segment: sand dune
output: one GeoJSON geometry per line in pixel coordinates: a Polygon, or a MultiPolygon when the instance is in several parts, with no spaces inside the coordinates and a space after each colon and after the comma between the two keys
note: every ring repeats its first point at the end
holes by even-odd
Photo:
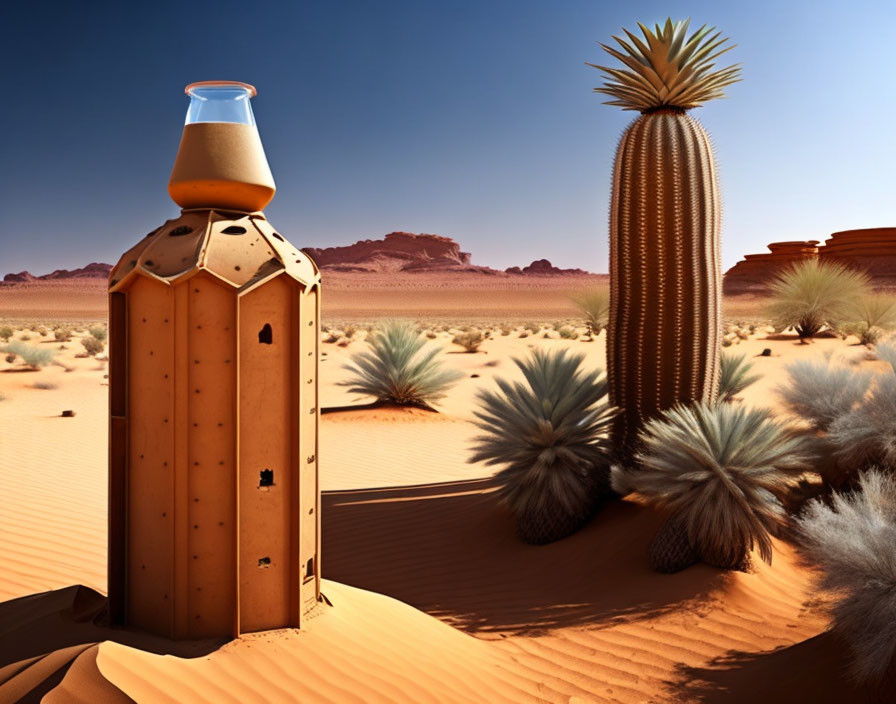
{"type": "MultiPolygon", "coordinates": [[[[75,359],[76,340],[59,356],[74,371],[6,372],[11,366],[0,360],[0,495],[0,701],[82,701],[583,702],[852,702],[866,699],[843,678],[843,648],[824,633],[826,619],[813,605],[812,578],[786,542],[777,541],[773,567],[760,564],[752,574],[725,574],[701,565],[672,576],[650,573],[644,553],[661,518],[631,498],[606,508],[580,533],[550,546],[530,547],[516,539],[512,520],[494,500],[491,468],[465,462],[476,428],[470,423],[476,390],[490,386],[495,375],[516,375],[511,357],[526,354],[531,346],[581,350],[594,365],[604,358],[603,335],[597,342],[495,336],[476,354],[461,354],[445,332],[435,342],[445,346],[447,363],[465,375],[440,406],[441,413],[383,408],[330,412],[322,419],[323,553],[324,593],[330,601],[302,631],[284,630],[246,636],[232,642],[175,643],[105,626],[106,373],[94,359],[75,359]],[[33,389],[35,381],[51,382],[57,389],[33,389]],[[77,411],[75,419],[58,417],[66,407],[77,411]]],[[[734,348],[751,356],[770,346],[773,355],[755,360],[764,378],[745,394],[746,403],[767,404],[788,360],[833,350],[861,358],[865,351],[831,338],[806,347],[790,339],[752,339],[734,348]]],[[[347,376],[343,365],[363,341],[327,346],[321,373],[323,407],[365,403],[337,384],[347,376]]]]}

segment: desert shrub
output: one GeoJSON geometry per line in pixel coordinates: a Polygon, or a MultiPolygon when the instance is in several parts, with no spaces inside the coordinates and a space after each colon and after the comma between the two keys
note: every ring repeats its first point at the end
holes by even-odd
{"type": "Polygon", "coordinates": [[[436,339],[438,336],[436,332],[431,330],[430,330],[425,333],[427,339],[436,339]]]}
{"type": "Polygon", "coordinates": [[[32,388],[40,390],[54,390],[58,388],[57,384],[49,382],[37,382],[32,384],[32,388]]]}
{"type": "Polygon", "coordinates": [[[652,567],[661,572],[677,571],[699,560],[711,565],[727,569],[745,569],[749,562],[749,553],[756,546],[762,560],[770,563],[772,558],[771,533],[787,516],[777,497],[796,482],[812,460],[810,445],[805,436],[773,419],[768,411],[729,404],[698,404],[690,406],[677,406],[647,423],[640,437],[641,445],[635,470],[618,470],[626,476],[617,482],[635,491],[670,517],[650,547],[652,567]]]}
{"type": "Polygon", "coordinates": [[[816,260],[805,260],[786,270],[773,279],[770,285],[772,301],[769,312],[779,325],[786,327],[793,326],[801,340],[814,336],[826,325],[835,329],[849,318],[849,311],[856,305],[856,301],[868,295],[870,288],[870,280],[865,274],[836,263],[823,263],[816,260]]]}
{"type": "Polygon", "coordinates": [[[584,317],[584,323],[587,327],[590,335],[597,336],[607,326],[609,314],[609,291],[605,288],[596,288],[579,292],[573,295],[572,299],[584,317]]]}
{"type": "Polygon", "coordinates": [[[3,326],[5,327],[0,327],[0,339],[6,342],[12,337],[14,333],[13,329],[7,326],[3,326]]]}
{"type": "Polygon", "coordinates": [[[498,495],[515,516],[520,536],[528,542],[538,544],[556,540],[573,532],[589,518],[600,501],[610,493],[608,472],[610,447],[608,433],[613,411],[607,403],[607,381],[602,371],[582,369],[583,355],[570,354],[565,350],[548,353],[537,349],[528,360],[514,360],[525,376],[526,383],[496,379],[500,391],[483,390],[477,395],[482,407],[475,412],[477,426],[485,433],[476,438],[470,462],[483,461],[489,465],[504,465],[495,476],[499,486],[498,495]]]}
{"type": "Polygon", "coordinates": [[[72,335],[72,331],[67,328],[57,328],[54,332],[54,336],[56,341],[62,342],[66,342],[71,340],[72,335]]]}
{"type": "Polygon", "coordinates": [[[752,373],[753,362],[748,361],[745,354],[739,355],[725,352],[721,354],[719,400],[723,402],[730,402],[737,395],[760,378],[760,375],[752,373]]]}
{"type": "Polygon", "coordinates": [[[820,361],[800,360],[792,363],[785,368],[789,380],[778,388],[778,392],[787,409],[811,424],[817,430],[826,431],[834,421],[850,412],[866,395],[871,385],[873,372],[865,370],[860,371],[842,364],[831,358],[820,361]]]}
{"type": "Polygon", "coordinates": [[[24,334],[20,337],[21,342],[22,341],[29,341],[32,339],[31,336],[32,335],[24,334]]]}
{"type": "Polygon", "coordinates": [[[41,326],[39,326],[34,331],[40,336],[45,336],[47,335],[47,331],[45,327],[41,326]]]}
{"type": "MultiPolygon", "coordinates": [[[[48,364],[52,361],[55,355],[54,351],[50,349],[38,347],[34,345],[25,344],[20,340],[12,340],[5,347],[6,353],[18,356],[28,366],[35,369],[39,368],[48,364]]],[[[9,361],[8,355],[6,360],[9,361]]]]}
{"type": "Polygon", "coordinates": [[[94,356],[102,352],[104,348],[104,343],[92,335],[89,335],[81,338],[81,343],[88,355],[94,356]]]}
{"type": "Polygon", "coordinates": [[[867,293],[856,298],[850,306],[847,312],[849,323],[843,327],[843,331],[848,334],[855,334],[863,344],[871,345],[879,341],[883,334],[896,327],[896,296],[885,293],[867,293]]]}
{"type": "Polygon", "coordinates": [[[894,344],[893,340],[880,340],[875,344],[874,349],[875,356],[879,359],[888,363],[896,374],[896,344],[894,344]]]}
{"type": "Polygon", "coordinates": [[[847,410],[830,424],[828,439],[835,449],[836,456],[847,471],[855,471],[874,464],[884,465],[896,470],[896,374],[888,372],[877,376],[872,392],[860,403],[847,410]]]}
{"type": "Polygon", "coordinates": [[[733,342],[732,340],[726,337],[721,340],[721,345],[724,349],[725,348],[732,346],[733,342]]]}
{"type": "Polygon", "coordinates": [[[509,336],[512,331],[513,331],[513,327],[505,324],[500,327],[501,335],[504,336],[509,336]]]}
{"type": "Polygon", "coordinates": [[[524,324],[523,328],[529,332],[535,334],[533,333],[537,333],[542,329],[539,325],[531,322],[524,324]]]}
{"type": "Polygon", "coordinates": [[[572,328],[568,326],[563,326],[557,331],[561,339],[578,339],[578,333],[572,328]]]}
{"type": "Polygon", "coordinates": [[[836,596],[830,607],[833,620],[832,629],[844,638],[851,650],[851,674],[860,682],[880,681],[894,665],[896,657],[896,520],[896,477],[870,469],[859,478],[859,491],[842,494],[835,493],[828,504],[820,500],[810,502],[797,523],[804,555],[820,567],[820,587],[836,596]]]}
{"type": "Polygon", "coordinates": [[[439,348],[435,347],[425,351],[426,339],[415,333],[412,325],[399,321],[386,322],[381,330],[373,331],[367,339],[370,349],[352,356],[352,363],[344,366],[353,374],[353,379],[339,383],[351,392],[372,396],[379,401],[405,405],[425,406],[443,397],[445,393],[463,374],[445,368],[443,362],[437,359],[439,348]]]}
{"type": "Polygon", "coordinates": [[[485,339],[481,331],[477,330],[469,330],[471,331],[462,332],[453,338],[452,343],[462,346],[468,353],[476,353],[485,339]]]}
{"type": "Polygon", "coordinates": [[[9,353],[5,355],[5,361],[10,364],[14,363],[17,357],[17,355],[13,353],[9,353]]]}
{"type": "Polygon", "coordinates": [[[346,325],[343,330],[344,336],[350,340],[357,332],[357,327],[354,325],[346,325]]]}
{"type": "Polygon", "coordinates": [[[102,325],[97,325],[89,328],[88,333],[97,340],[101,342],[105,342],[107,338],[107,328],[102,325]]]}
{"type": "Polygon", "coordinates": [[[326,343],[332,344],[337,342],[343,338],[341,331],[331,329],[326,335],[323,340],[326,343]]]}

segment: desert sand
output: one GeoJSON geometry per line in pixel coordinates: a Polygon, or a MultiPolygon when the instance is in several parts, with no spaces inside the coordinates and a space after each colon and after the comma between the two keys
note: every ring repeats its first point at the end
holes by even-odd
{"type": "MultiPolygon", "coordinates": [[[[699,702],[857,702],[864,696],[845,680],[843,646],[831,639],[807,569],[786,540],[776,540],[773,566],[759,563],[754,572],[726,574],[702,565],[674,575],[653,574],[647,566],[646,548],[662,519],[632,497],[604,509],[585,529],[567,539],[542,547],[527,546],[515,536],[513,522],[493,497],[492,468],[467,463],[476,390],[492,386],[494,376],[515,377],[513,359],[536,347],[584,352],[589,365],[604,366],[604,334],[595,341],[561,340],[554,331],[519,337],[519,328],[504,336],[497,326],[477,353],[464,353],[443,330],[430,343],[444,347],[446,363],[465,373],[435,413],[417,409],[372,408],[338,409],[367,403],[339,386],[349,355],[364,348],[363,330],[348,345],[322,344],[321,393],[325,413],[321,420],[322,567],[326,600],[306,628],[249,634],[231,642],[176,643],[103,625],[106,560],[107,382],[104,361],[73,356],[82,349],[76,338],[57,354],[60,365],[29,373],[0,359],[0,628],[0,701],[93,702],[699,702]],[[77,412],[74,418],[59,417],[66,408],[77,412]]],[[[372,318],[376,312],[395,315],[412,300],[408,317],[445,321],[468,311],[468,322],[566,319],[576,316],[566,297],[569,281],[550,290],[492,289],[459,291],[433,283],[431,298],[379,285],[378,298],[333,287],[324,323],[372,318]]],[[[833,352],[867,365],[864,348],[833,338],[802,346],[789,337],[758,334],[732,348],[754,358],[762,379],[743,394],[743,403],[775,407],[774,390],[788,361],[833,352]]],[[[0,290],[0,318],[52,320],[102,318],[102,290],[71,299],[54,288],[38,297],[0,290]]],[[[58,348],[50,332],[39,344],[58,348]]]]}

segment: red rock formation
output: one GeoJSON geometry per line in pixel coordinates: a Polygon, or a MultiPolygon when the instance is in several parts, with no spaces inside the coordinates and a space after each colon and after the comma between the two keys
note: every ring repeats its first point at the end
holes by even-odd
{"type": "Polygon", "coordinates": [[[4,276],[3,281],[10,283],[17,283],[33,281],[37,278],[27,271],[23,271],[19,273],[9,273],[4,276]]]}
{"type": "Polygon", "coordinates": [[[783,268],[803,260],[817,258],[819,254],[818,240],[792,241],[768,244],[769,253],[750,254],[725,273],[723,283],[723,291],[726,295],[764,291],[771,278],[783,268]]]}
{"type": "Polygon", "coordinates": [[[579,269],[562,269],[553,266],[549,260],[546,259],[534,260],[530,265],[522,268],[518,267],[510,267],[504,271],[509,274],[538,275],[556,276],[557,275],[573,275],[580,276],[589,274],[589,272],[579,269]]]}
{"type": "Polygon", "coordinates": [[[875,287],[896,288],[896,228],[872,228],[834,232],[819,250],[821,260],[825,262],[835,262],[864,271],[870,275],[875,287]]]}
{"type": "Polygon", "coordinates": [[[83,278],[108,278],[113,265],[102,263],[93,262],[82,268],[71,270],[60,269],[48,274],[38,277],[41,280],[83,278]]]}
{"type": "Polygon", "coordinates": [[[3,281],[7,283],[19,283],[42,280],[74,279],[75,278],[98,278],[107,279],[112,268],[111,264],[99,263],[92,263],[82,268],[72,270],[58,269],[51,273],[36,277],[27,271],[17,273],[11,273],[4,276],[3,281]]]}
{"type": "Polygon", "coordinates": [[[470,263],[471,253],[460,251],[459,245],[451,238],[429,234],[415,234],[403,232],[388,233],[383,240],[363,240],[348,246],[323,248],[303,248],[321,268],[342,271],[403,271],[408,272],[441,270],[494,272],[486,267],[477,267],[470,263]]]}

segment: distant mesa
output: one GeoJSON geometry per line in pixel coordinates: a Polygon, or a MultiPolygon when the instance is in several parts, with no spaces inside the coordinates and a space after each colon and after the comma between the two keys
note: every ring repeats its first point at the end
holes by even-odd
{"type": "Polygon", "coordinates": [[[576,276],[589,275],[589,272],[578,268],[564,269],[553,266],[549,260],[545,259],[534,260],[530,265],[523,267],[510,267],[504,271],[509,274],[526,275],[557,276],[576,276]]]}
{"type": "Polygon", "coordinates": [[[586,271],[579,269],[559,269],[545,259],[537,260],[525,267],[511,267],[504,272],[488,267],[471,264],[471,253],[461,251],[460,245],[451,238],[433,234],[416,234],[405,232],[391,232],[380,240],[363,240],[347,246],[323,248],[305,247],[304,251],[325,271],[356,272],[407,272],[411,273],[468,272],[490,275],[589,275],[586,271]]]}
{"type": "Polygon", "coordinates": [[[768,245],[769,253],[749,254],[725,273],[723,283],[723,293],[728,294],[738,294],[764,291],[771,277],[783,269],[800,261],[818,258],[819,240],[809,240],[807,241],[792,241],[772,243],[768,245]]]}
{"type": "Polygon", "coordinates": [[[769,281],[785,267],[806,259],[818,259],[823,262],[836,262],[868,273],[876,288],[896,288],[896,227],[859,229],[835,232],[821,245],[815,240],[799,242],[781,242],[768,245],[769,253],[748,255],[725,273],[723,288],[725,294],[765,293],[769,281]]]}
{"type": "Polygon", "coordinates": [[[20,283],[38,281],[68,279],[107,279],[112,268],[112,265],[104,263],[92,263],[82,268],[72,270],[58,269],[51,273],[40,276],[35,276],[27,271],[6,274],[2,280],[6,283],[20,283]]]}
{"type": "Polygon", "coordinates": [[[896,288],[896,227],[890,228],[872,228],[842,231],[833,233],[825,242],[824,246],[819,248],[819,255],[822,261],[832,261],[865,271],[877,287],[896,288]]]}
{"type": "Polygon", "coordinates": [[[307,247],[303,250],[314,260],[321,269],[336,271],[363,272],[470,271],[481,271],[489,268],[475,266],[470,263],[471,253],[460,251],[460,247],[453,239],[433,234],[416,234],[405,232],[391,232],[380,240],[362,240],[347,246],[321,248],[307,247]]]}

